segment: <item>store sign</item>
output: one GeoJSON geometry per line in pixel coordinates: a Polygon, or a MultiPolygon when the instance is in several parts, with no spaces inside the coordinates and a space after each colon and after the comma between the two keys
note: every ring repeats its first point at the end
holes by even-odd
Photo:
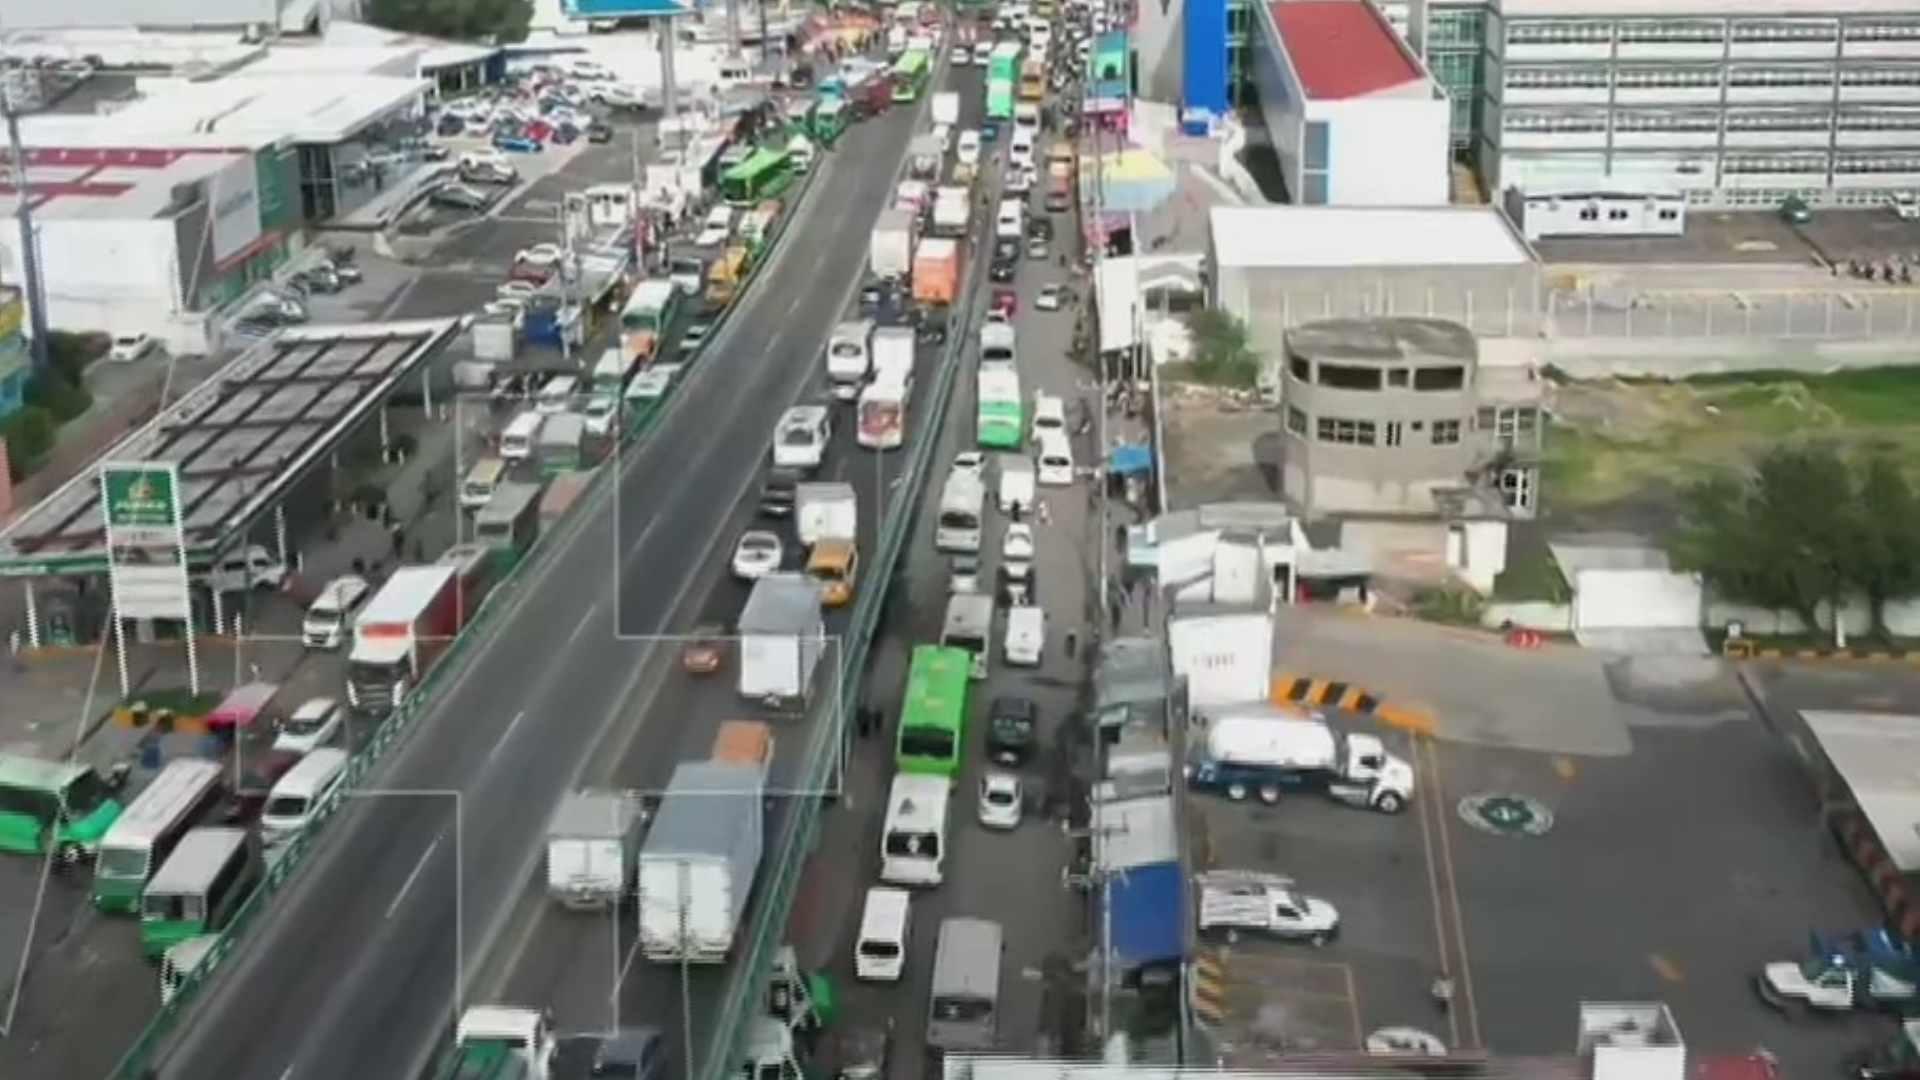
{"type": "Polygon", "coordinates": [[[109,556],[108,567],[114,610],[123,618],[186,619],[189,613],[189,592],[177,467],[170,463],[104,463],[100,470],[103,512],[109,556]]]}
{"type": "Polygon", "coordinates": [[[223,263],[254,243],[262,235],[256,164],[250,155],[238,158],[208,181],[209,212],[212,216],[212,253],[215,263],[223,263]]]}

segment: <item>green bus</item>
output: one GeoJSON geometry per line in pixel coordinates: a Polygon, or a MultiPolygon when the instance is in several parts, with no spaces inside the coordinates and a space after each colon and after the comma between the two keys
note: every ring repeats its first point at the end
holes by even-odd
{"type": "Polygon", "coordinates": [[[891,71],[892,99],[895,103],[915,102],[926,88],[932,69],[931,57],[925,51],[914,50],[904,53],[895,63],[891,71]]]}
{"type": "Polygon", "coordinates": [[[793,182],[795,171],[790,155],[786,151],[763,147],[757,149],[744,160],[727,169],[721,176],[720,185],[723,198],[732,205],[745,206],[780,194],[793,182]]]}
{"type": "Polygon", "coordinates": [[[995,120],[1007,120],[1012,117],[1015,100],[1015,85],[1011,82],[993,82],[988,85],[986,101],[986,110],[988,118],[995,120]]]}
{"type": "Polygon", "coordinates": [[[988,64],[988,83],[1002,83],[1012,86],[1019,78],[1023,50],[1018,42],[1007,41],[997,44],[991,51],[988,64]]]}
{"type": "Polygon", "coordinates": [[[1025,441],[1023,406],[1018,376],[1009,365],[983,365],[977,380],[977,408],[976,439],[981,447],[1009,450],[1019,450],[1025,441]]]}
{"type": "Polygon", "coordinates": [[[197,936],[222,931],[262,878],[262,863],[245,829],[230,827],[199,827],[188,832],[148,884],[141,902],[141,942],[146,957],[157,961],[173,946],[197,936]]]}
{"type": "Polygon", "coordinates": [[[123,809],[110,787],[91,766],[70,762],[52,762],[25,756],[0,754],[0,851],[23,854],[39,854],[53,849],[69,862],[94,852],[123,809]]]}
{"type": "Polygon", "coordinates": [[[179,841],[223,795],[220,763],[200,758],[181,758],[168,763],[127,806],[101,840],[94,864],[93,903],[103,911],[128,914],[138,913],[141,894],[154,871],[163,864],[179,841]]]}
{"type": "Polygon", "coordinates": [[[824,147],[831,147],[847,127],[850,114],[849,106],[842,97],[823,96],[819,99],[810,115],[809,131],[814,140],[824,147]]]}
{"type": "Polygon", "coordinates": [[[899,772],[957,778],[960,772],[965,741],[964,734],[972,657],[961,648],[922,644],[912,650],[907,685],[900,716],[896,760],[899,772]]]}

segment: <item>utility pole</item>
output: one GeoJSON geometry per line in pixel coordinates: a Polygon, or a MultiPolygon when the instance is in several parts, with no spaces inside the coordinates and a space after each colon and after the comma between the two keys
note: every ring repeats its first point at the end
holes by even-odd
{"type": "Polygon", "coordinates": [[[731,52],[736,55],[743,54],[739,8],[740,0],[727,0],[727,12],[731,52]]]}
{"type": "Polygon", "coordinates": [[[764,69],[770,65],[770,46],[767,17],[766,0],[757,0],[761,60],[764,69]]]}
{"type": "Polygon", "coordinates": [[[45,308],[45,289],[40,264],[36,229],[33,223],[28,178],[28,162],[20,134],[18,112],[9,89],[0,85],[0,111],[3,111],[12,160],[12,181],[17,200],[21,285],[29,319],[30,353],[34,370],[43,372],[49,364],[48,331],[45,308]]]}

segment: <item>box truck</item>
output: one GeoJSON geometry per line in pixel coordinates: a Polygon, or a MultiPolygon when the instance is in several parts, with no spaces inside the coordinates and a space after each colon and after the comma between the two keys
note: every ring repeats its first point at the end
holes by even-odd
{"type": "Polygon", "coordinates": [[[635,879],[638,852],[644,821],[639,801],[619,791],[582,789],[564,795],[552,816],[547,833],[547,881],[549,894],[567,907],[580,910],[603,910],[616,903],[635,879]]]}
{"type": "Polygon", "coordinates": [[[728,959],[738,926],[748,906],[761,857],[764,837],[764,770],[744,764],[705,761],[684,763],[675,770],[640,853],[636,887],[641,953],[650,960],[667,962],[720,963],[728,959]]]}
{"type": "Polygon", "coordinates": [[[738,689],[741,696],[773,702],[783,702],[803,698],[807,693],[824,648],[825,632],[818,585],[805,575],[794,573],[767,574],[756,581],[739,619],[740,656],[738,689]]]}
{"type": "Polygon", "coordinates": [[[911,270],[914,245],[913,224],[913,211],[899,206],[880,211],[871,235],[869,256],[870,270],[873,276],[884,279],[905,280],[911,270]]]}
{"type": "Polygon", "coordinates": [[[915,257],[912,278],[912,292],[914,300],[923,304],[950,305],[956,300],[962,272],[962,247],[958,240],[950,238],[934,238],[921,243],[915,257]]]}
{"type": "Polygon", "coordinates": [[[355,617],[345,688],[350,707],[364,715],[383,716],[397,709],[451,643],[460,630],[462,610],[459,602],[458,571],[450,565],[400,566],[355,617]]]}

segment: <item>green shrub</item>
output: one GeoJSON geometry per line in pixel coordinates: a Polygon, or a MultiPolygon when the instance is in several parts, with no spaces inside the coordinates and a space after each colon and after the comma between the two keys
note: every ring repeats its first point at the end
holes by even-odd
{"type": "Polygon", "coordinates": [[[84,386],[84,373],[88,366],[106,354],[110,347],[111,338],[103,333],[80,333],[56,330],[49,333],[48,344],[48,360],[51,367],[65,376],[68,381],[77,386],[84,386]]]}
{"type": "Polygon", "coordinates": [[[7,444],[11,478],[17,482],[24,479],[38,468],[53,445],[57,424],[47,410],[35,405],[26,405],[0,422],[0,438],[4,438],[7,444]]]}
{"type": "Polygon", "coordinates": [[[85,412],[92,404],[91,394],[81,385],[71,380],[56,367],[30,375],[24,397],[28,404],[45,409],[58,424],[72,420],[85,412]]]}

